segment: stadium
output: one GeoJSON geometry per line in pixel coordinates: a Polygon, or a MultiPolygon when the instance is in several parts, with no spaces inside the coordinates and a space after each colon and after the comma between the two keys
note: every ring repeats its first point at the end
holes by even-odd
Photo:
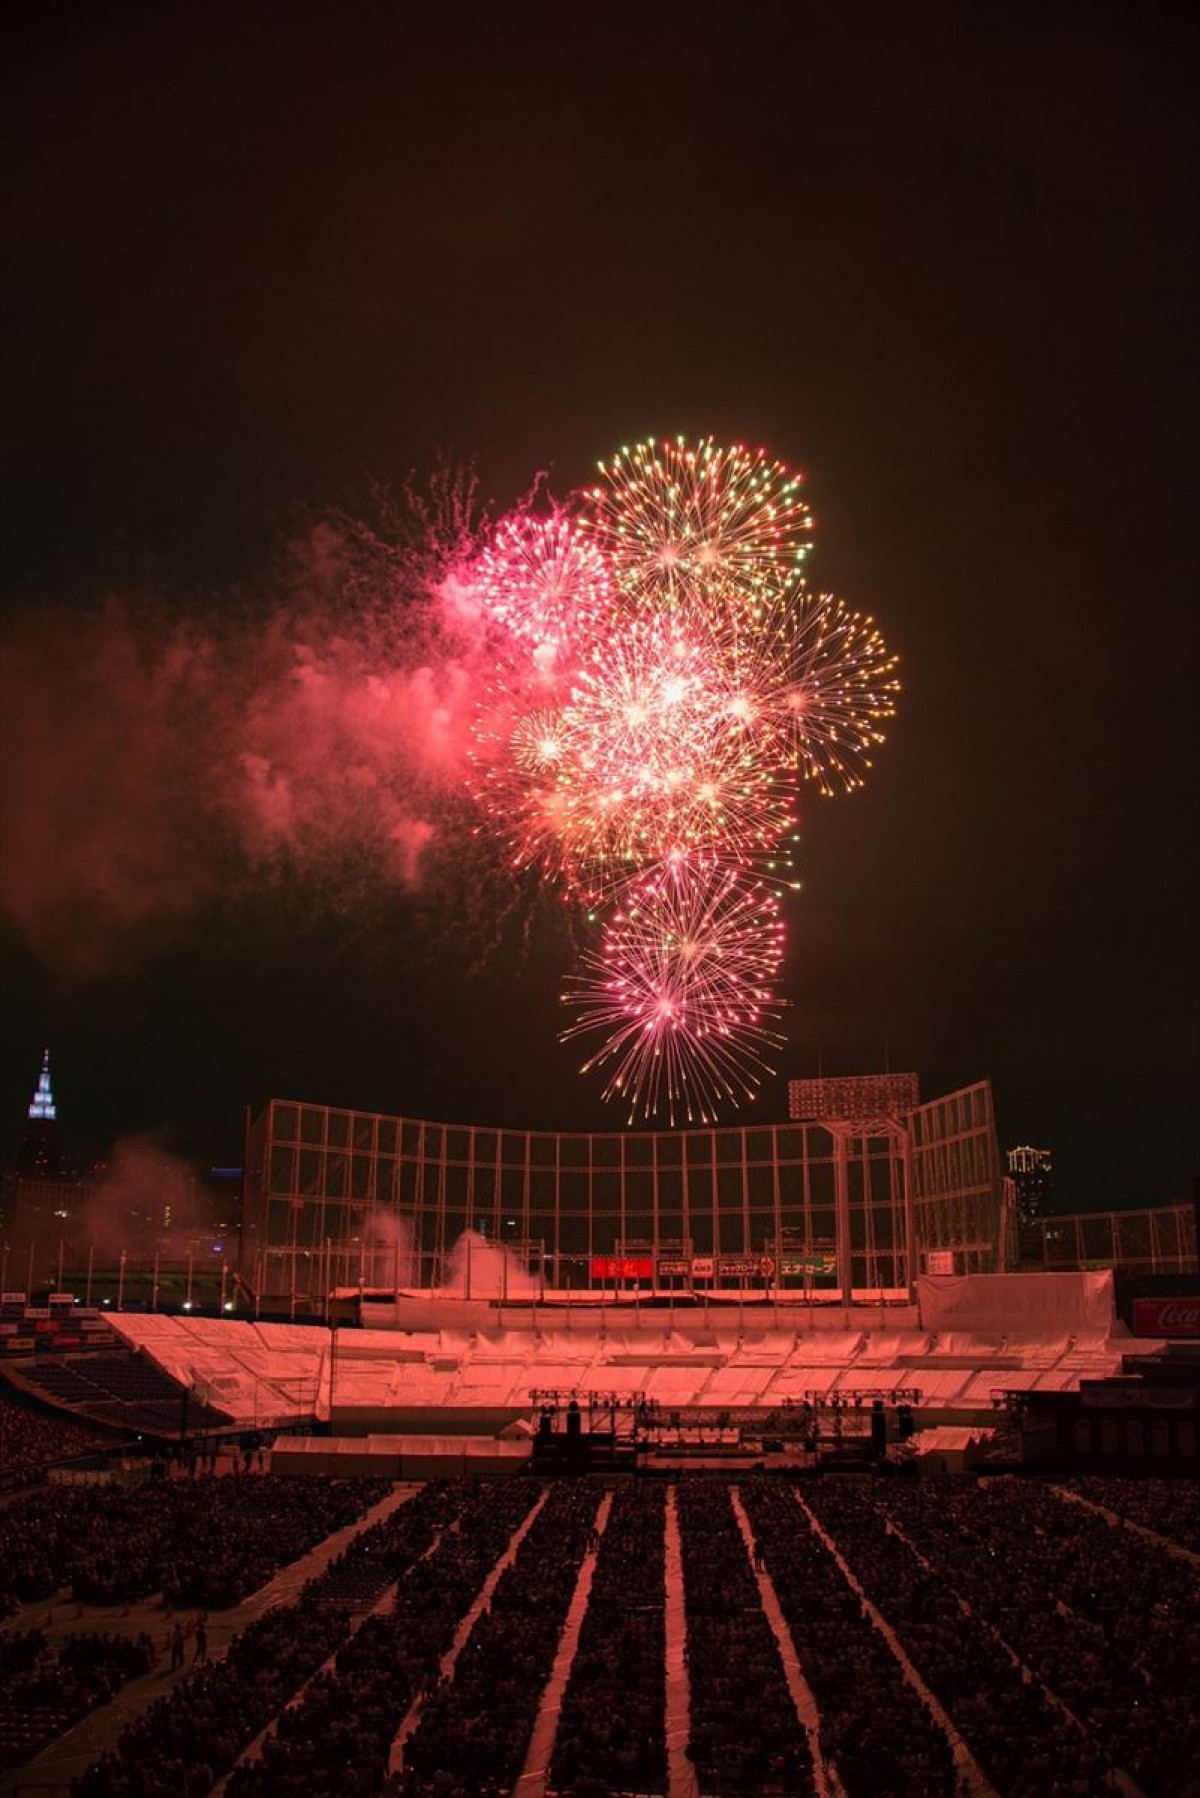
{"type": "MultiPolygon", "coordinates": [[[[986,1082],[923,1103],[911,1073],[792,1083],[787,1123],[606,1135],[471,1128],[275,1099],[249,1124],[239,1266],[221,1303],[157,1307],[158,1261],[150,1308],[94,1305],[69,1290],[4,1294],[4,1505],[0,1512],[0,1787],[32,1795],[388,1794],[390,1798],[691,1798],[701,1792],[769,1798],[1194,1791],[1199,1513],[1194,1475],[1198,1361],[1188,1353],[1189,1299],[1120,1295],[1121,1267],[1023,1267],[986,1082]]],[[[1193,1246],[1182,1209],[1173,1218],[1177,1293],[1193,1246]]]]}

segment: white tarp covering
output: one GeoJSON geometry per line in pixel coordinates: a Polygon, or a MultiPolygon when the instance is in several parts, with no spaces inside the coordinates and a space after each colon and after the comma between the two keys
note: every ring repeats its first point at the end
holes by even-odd
{"type": "Polygon", "coordinates": [[[475,1328],[457,1312],[452,1325],[415,1331],[342,1329],[230,1319],[128,1314],[110,1318],[114,1330],[202,1400],[218,1405],[243,1426],[330,1416],[330,1401],[385,1425],[389,1412],[412,1419],[444,1408],[475,1428],[528,1408],[533,1390],[646,1393],[667,1407],[771,1405],[803,1393],[919,1386],[925,1406],[961,1402],[985,1407],[999,1386],[1063,1389],[1116,1369],[1128,1340],[1107,1330],[1112,1281],[1107,1274],[929,1277],[921,1282],[924,1309],[942,1319],[931,1332],[901,1324],[849,1330],[761,1316],[743,1326],[735,1316],[620,1321],[578,1307],[567,1324],[475,1328]]]}
{"type": "Polygon", "coordinates": [[[862,1331],[814,1331],[797,1339],[795,1359],[809,1365],[844,1366],[855,1356],[863,1342],[862,1331]]]}
{"type": "Polygon", "coordinates": [[[776,1370],[769,1367],[748,1367],[735,1363],[723,1368],[714,1369],[700,1391],[699,1402],[703,1404],[740,1404],[751,1403],[763,1392],[774,1376],[776,1370]]]}
{"type": "Polygon", "coordinates": [[[832,1366],[819,1367],[794,1365],[780,1371],[771,1388],[771,1401],[780,1400],[786,1397],[800,1398],[807,1392],[823,1393],[828,1391],[838,1376],[839,1368],[832,1366]]]}
{"type": "Polygon", "coordinates": [[[930,1357],[928,1362],[920,1368],[906,1368],[901,1383],[915,1387],[920,1392],[922,1405],[929,1406],[944,1405],[961,1400],[964,1389],[973,1376],[969,1370],[939,1370],[935,1358],[930,1357]]]}
{"type": "Polygon", "coordinates": [[[909,1370],[884,1369],[877,1367],[866,1367],[856,1364],[838,1374],[832,1389],[837,1392],[862,1391],[885,1393],[899,1386],[910,1387],[918,1383],[909,1370]]]}
{"type": "Polygon", "coordinates": [[[1009,1274],[928,1275],[917,1277],[916,1288],[922,1328],[934,1331],[958,1329],[1006,1334],[1015,1331],[1052,1336],[1092,1331],[1106,1334],[1113,1322],[1113,1278],[1111,1269],[1089,1272],[1009,1274]]]}
{"type": "Polygon", "coordinates": [[[889,1366],[895,1364],[901,1356],[911,1357],[925,1354],[929,1346],[929,1337],[923,1333],[904,1332],[900,1333],[885,1333],[866,1337],[856,1360],[857,1365],[889,1366]]]}

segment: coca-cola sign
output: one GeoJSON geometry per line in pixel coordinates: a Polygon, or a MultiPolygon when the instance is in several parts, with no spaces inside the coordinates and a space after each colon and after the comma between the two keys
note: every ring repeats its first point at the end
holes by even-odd
{"type": "Polygon", "coordinates": [[[1200,1338],[1200,1296],[1177,1296],[1156,1298],[1134,1298],[1132,1327],[1134,1335],[1167,1338],[1200,1338]]]}

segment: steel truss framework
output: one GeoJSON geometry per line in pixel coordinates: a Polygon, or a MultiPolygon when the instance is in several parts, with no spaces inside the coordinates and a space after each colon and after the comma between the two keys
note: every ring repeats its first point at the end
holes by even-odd
{"type": "Polygon", "coordinates": [[[1120,1266],[1132,1270],[1156,1273],[1192,1272],[1196,1265],[1196,1219],[1194,1207],[1182,1205],[1132,1211],[1048,1216],[1037,1220],[1028,1231],[1022,1230],[1022,1259],[1026,1259],[1026,1237],[1030,1238],[1027,1257],[1052,1271],[1090,1266],[1120,1266]]]}
{"type": "Polygon", "coordinates": [[[661,1446],[689,1441],[764,1445],[764,1440],[816,1446],[819,1440],[836,1444],[848,1438],[865,1437],[871,1433],[873,1415],[881,1411],[894,1422],[921,1402],[921,1389],[913,1385],[881,1393],[874,1389],[852,1390],[832,1395],[823,1390],[788,1398],[768,1409],[758,1406],[665,1405],[640,1390],[612,1392],[581,1388],[540,1388],[530,1391],[532,1422],[546,1433],[560,1429],[570,1410],[578,1412],[578,1426],[584,1434],[604,1433],[619,1441],[661,1446]]]}
{"type": "Polygon", "coordinates": [[[316,1299],[334,1285],[431,1288],[447,1284],[456,1243],[473,1231],[493,1247],[542,1243],[538,1291],[591,1288],[593,1258],[611,1256],[617,1243],[688,1244],[698,1256],[758,1256],[775,1265],[749,1283],[801,1299],[820,1279],[803,1247],[832,1247],[834,1265],[827,1282],[848,1302],[854,1293],[903,1292],[927,1265],[930,1250],[952,1253],[956,1271],[993,1271],[998,1265],[1000,1179],[990,1089],[986,1082],[897,1115],[663,1132],[569,1134],[458,1126],[273,1099],[255,1122],[248,1136],[243,1268],[258,1291],[316,1299]],[[785,1243],[795,1252],[791,1263],[776,1253],[785,1243]]]}

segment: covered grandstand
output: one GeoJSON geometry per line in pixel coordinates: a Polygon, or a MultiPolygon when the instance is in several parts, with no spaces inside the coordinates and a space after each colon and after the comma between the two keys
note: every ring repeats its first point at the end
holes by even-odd
{"type": "Polygon", "coordinates": [[[577,1397],[601,1412],[612,1405],[676,1419],[774,1417],[804,1405],[864,1410],[875,1400],[910,1403],[918,1427],[955,1424],[991,1427],[999,1394],[1017,1390],[1068,1391],[1118,1373],[1130,1354],[1153,1354],[1162,1343],[1132,1339],[1113,1315],[1111,1272],[1067,1275],[921,1276],[913,1306],[804,1307],[774,1305],[637,1312],[634,1307],[495,1306],[451,1295],[363,1303],[363,1327],[322,1329],[311,1324],[128,1314],[112,1317],[112,1329],[197,1400],[246,1428],[314,1421],[349,1437],[389,1431],[498,1436],[535,1412],[543,1396],[577,1397]]]}

